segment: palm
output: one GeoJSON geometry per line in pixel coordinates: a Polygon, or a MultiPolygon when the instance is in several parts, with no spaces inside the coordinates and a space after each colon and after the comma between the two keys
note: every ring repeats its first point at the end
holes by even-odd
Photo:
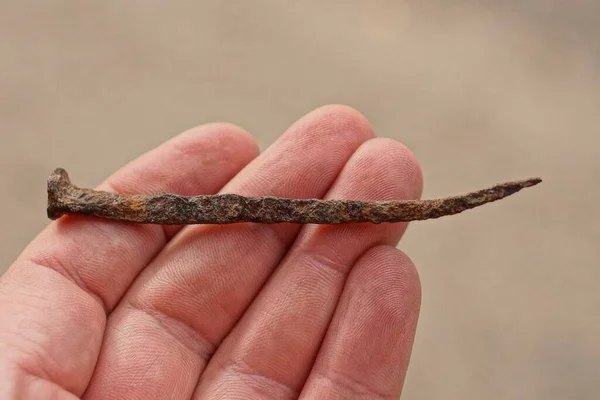
{"type": "MultiPolygon", "coordinates": [[[[144,398],[198,399],[209,398],[366,398],[399,395],[410,355],[420,302],[418,277],[410,261],[394,247],[405,230],[405,224],[318,226],[239,224],[225,226],[205,225],[182,227],[126,224],[88,218],[66,217],[50,225],[24,252],[0,281],[0,377],[0,393],[21,394],[23,398],[144,398]]],[[[124,192],[175,192],[186,195],[228,192],[257,196],[350,198],[379,200],[420,197],[421,175],[417,163],[405,147],[391,140],[375,139],[367,122],[357,112],[344,107],[332,106],[316,110],[295,124],[260,157],[249,135],[230,125],[208,125],[189,131],[129,164],[103,184],[102,189],[124,192]]]]}

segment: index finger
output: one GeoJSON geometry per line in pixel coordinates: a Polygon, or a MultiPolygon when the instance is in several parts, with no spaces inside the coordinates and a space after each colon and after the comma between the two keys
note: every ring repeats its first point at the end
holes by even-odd
{"type": "MultiPolygon", "coordinates": [[[[162,248],[172,232],[155,225],[139,225],[82,217],[69,216],[52,223],[30,244],[2,278],[0,288],[0,341],[7,349],[1,352],[11,365],[0,366],[0,375],[6,376],[1,369],[7,368],[16,373],[40,378],[48,383],[52,382],[73,393],[81,395],[87,385],[94,368],[101,345],[106,321],[106,314],[112,310],[138,274],[162,248]]],[[[259,153],[257,147],[249,134],[237,127],[225,124],[213,124],[187,131],[132,162],[112,176],[100,186],[101,190],[136,193],[172,192],[184,195],[195,195],[215,193],[259,153]]]]}

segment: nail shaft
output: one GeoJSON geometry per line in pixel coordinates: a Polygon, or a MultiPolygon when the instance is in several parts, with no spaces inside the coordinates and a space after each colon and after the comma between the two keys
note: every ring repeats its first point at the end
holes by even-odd
{"type": "Polygon", "coordinates": [[[65,169],[57,168],[48,179],[48,203],[47,214],[50,219],[57,219],[64,215],[79,215],[92,216],[114,220],[148,224],[180,225],[185,224],[227,224],[243,222],[252,222],[269,224],[280,223],[315,224],[326,224],[402,222],[432,219],[455,214],[507,197],[523,189],[540,183],[541,179],[535,178],[498,184],[492,187],[463,195],[433,200],[366,201],[344,200],[294,199],[271,197],[248,197],[232,194],[205,195],[189,197],[172,194],[120,194],[80,188],[72,184],[65,169]]]}

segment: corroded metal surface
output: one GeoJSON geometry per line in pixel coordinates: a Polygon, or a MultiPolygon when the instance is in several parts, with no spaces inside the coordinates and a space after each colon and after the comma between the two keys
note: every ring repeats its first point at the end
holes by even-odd
{"type": "Polygon", "coordinates": [[[48,179],[48,217],[55,220],[66,214],[94,216],[114,220],[153,224],[175,225],[190,224],[228,224],[240,222],[318,224],[325,224],[401,222],[432,219],[455,214],[507,197],[523,189],[540,183],[541,179],[535,178],[498,184],[492,187],[463,195],[432,200],[366,201],[348,200],[293,199],[274,197],[246,197],[234,194],[205,195],[189,197],[172,194],[133,195],[112,193],[80,188],[72,185],[65,169],[57,168],[48,179]]]}

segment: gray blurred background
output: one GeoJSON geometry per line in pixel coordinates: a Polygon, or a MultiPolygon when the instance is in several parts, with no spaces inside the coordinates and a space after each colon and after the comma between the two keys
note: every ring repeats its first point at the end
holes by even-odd
{"type": "Polygon", "coordinates": [[[600,390],[600,269],[599,152],[600,138],[600,2],[595,0],[425,1],[390,0],[218,1],[0,1],[0,204],[2,211],[0,271],[4,271],[26,244],[48,223],[45,214],[45,179],[56,165],[65,167],[80,186],[94,186],[126,162],[184,130],[205,122],[228,121],[248,129],[265,149],[298,117],[327,102],[349,104],[365,114],[380,136],[401,140],[417,154],[425,173],[425,198],[457,194],[505,180],[542,176],[543,184],[503,201],[455,217],[412,224],[400,247],[412,257],[421,272],[424,305],[404,394],[405,399],[566,399],[596,399],[600,390]]]}

